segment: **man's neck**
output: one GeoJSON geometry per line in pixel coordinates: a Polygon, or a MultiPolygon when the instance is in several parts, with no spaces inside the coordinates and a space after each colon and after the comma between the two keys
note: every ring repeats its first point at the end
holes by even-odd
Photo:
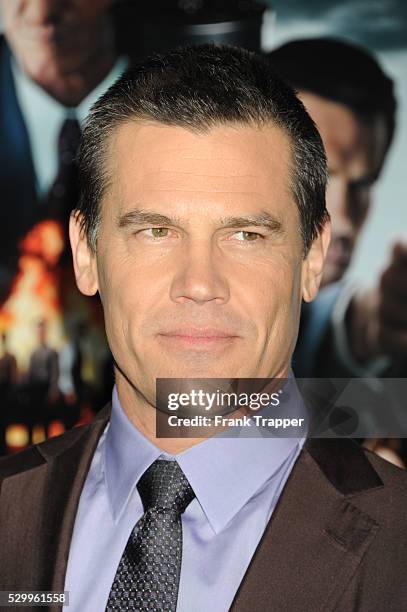
{"type": "MultiPolygon", "coordinates": [[[[207,429],[204,437],[185,437],[185,433],[181,434],[180,428],[173,429],[180,434],[179,437],[169,438],[157,437],[156,433],[157,415],[157,410],[155,406],[148,402],[146,398],[136,389],[122,373],[115,367],[115,373],[116,385],[120,404],[127,417],[130,421],[149,441],[162,450],[170,454],[175,455],[207,439],[210,435],[207,429]]],[[[287,365],[281,372],[275,379],[286,379],[289,375],[289,368],[287,365]]],[[[228,415],[233,418],[243,415],[240,409],[228,415]]],[[[213,433],[218,433],[221,428],[216,428],[213,433]]],[[[223,429],[227,429],[226,425],[223,429]]]]}
{"type": "Polygon", "coordinates": [[[129,382],[116,368],[116,385],[121,407],[130,421],[149,441],[162,450],[172,455],[175,455],[191,447],[204,440],[204,438],[158,438],[156,434],[156,408],[147,401],[129,382]]]}

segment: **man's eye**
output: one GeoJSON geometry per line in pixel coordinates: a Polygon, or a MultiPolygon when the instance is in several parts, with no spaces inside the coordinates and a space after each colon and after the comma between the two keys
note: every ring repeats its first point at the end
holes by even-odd
{"type": "Polygon", "coordinates": [[[151,237],[156,238],[162,238],[168,236],[169,228],[161,227],[157,227],[153,228],[148,228],[142,231],[145,232],[149,232],[151,237]]]}
{"type": "Polygon", "coordinates": [[[237,239],[243,241],[256,241],[260,238],[262,238],[263,237],[259,234],[255,232],[245,231],[238,231],[240,232],[236,232],[235,236],[241,236],[237,239]]]}

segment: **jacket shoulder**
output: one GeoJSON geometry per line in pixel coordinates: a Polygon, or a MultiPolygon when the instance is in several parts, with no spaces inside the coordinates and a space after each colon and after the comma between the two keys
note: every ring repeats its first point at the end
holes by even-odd
{"type": "Polygon", "coordinates": [[[58,436],[50,438],[40,443],[30,447],[13,455],[0,458],[0,481],[15,474],[30,470],[41,465],[47,460],[57,456],[68,450],[68,449],[82,438],[86,438],[86,434],[94,430],[97,434],[101,432],[109,420],[111,407],[109,403],[97,414],[92,422],[88,424],[75,427],[58,436]]]}
{"type": "Polygon", "coordinates": [[[29,448],[11,455],[0,458],[0,481],[12,475],[26,471],[36,467],[44,463],[44,459],[37,450],[37,445],[36,445],[29,448]]]}
{"type": "Polygon", "coordinates": [[[37,467],[45,462],[45,456],[51,453],[56,454],[70,447],[91,425],[85,425],[80,427],[74,428],[56,437],[50,438],[45,441],[11,455],[0,458],[0,481],[8,477],[37,467]]]}

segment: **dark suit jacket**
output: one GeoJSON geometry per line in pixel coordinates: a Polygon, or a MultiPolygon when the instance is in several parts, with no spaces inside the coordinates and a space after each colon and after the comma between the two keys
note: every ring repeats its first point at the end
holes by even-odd
{"type": "Polygon", "coordinates": [[[16,270],[19,241],[41,216],[41,208],[37,198],[35,186],[35,177],[28,134],[19,106],[11,70],[11,54],[4,37],[0,35],[0,196],[1,200],[0,213],[0,300],[5,297],[16,270]]]}
{"type": "MultiPolygon", "coordinates": [[[[292,471],[275,510],[235,597],[231,610],[235,612],[248,612],[268,610],[275,612],[402,612],[407,609],[407,473],[363,450],[347,439],[315,440],[307,441],[292,471]]],[[[99,438],[110,416],[110,405],[102,410],[92,424],[71,430],[65,434],[0,461],[0,590],[63,590],[71,537],[80,494],[99,438]]]]}

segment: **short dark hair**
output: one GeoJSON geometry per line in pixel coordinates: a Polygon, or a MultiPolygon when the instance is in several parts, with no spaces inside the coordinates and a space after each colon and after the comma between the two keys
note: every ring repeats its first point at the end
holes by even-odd
{"type": "Polygon", "coordinates": [[[106,166],[108,138],[117,127],[127,121],[135,119],[154,121],[167,125],[179,126],[201,134],[217,126],[232,123],[259,126],[270,122],[282,128],[289,136],[292,151],[291,186],[299,211],[301,232],[305,254],[328,217],[325,202],[325,192],[327,176],[325,152],[320,136],[313,122],[292,89],[275,76],[268,62],[261,56],[240,48],[206,44],[182,48],[163,54],[156,54],[124,73],[119,79],[93,106],[84,129],[78,159],[80,182],[80,196],[78,210],[82,215],[82,228],[92,249],[96,249],[101,197],[109,182],[106,166]]]}
{"type": "Polygon", "coordinates": [[[266,54],[274,71],[284,80],[297,90],[305,90],[330,100],[344,105],[353,111],[355,115],[368,122],[372,121],[378,116],[382,116],[386,124],[386,152],[390,145],[395,131],[395,115],[397,106],[392,79],[386,75],[373,55],[360,46],[339,39],[322,37],[291,41],[266,54]]]}

